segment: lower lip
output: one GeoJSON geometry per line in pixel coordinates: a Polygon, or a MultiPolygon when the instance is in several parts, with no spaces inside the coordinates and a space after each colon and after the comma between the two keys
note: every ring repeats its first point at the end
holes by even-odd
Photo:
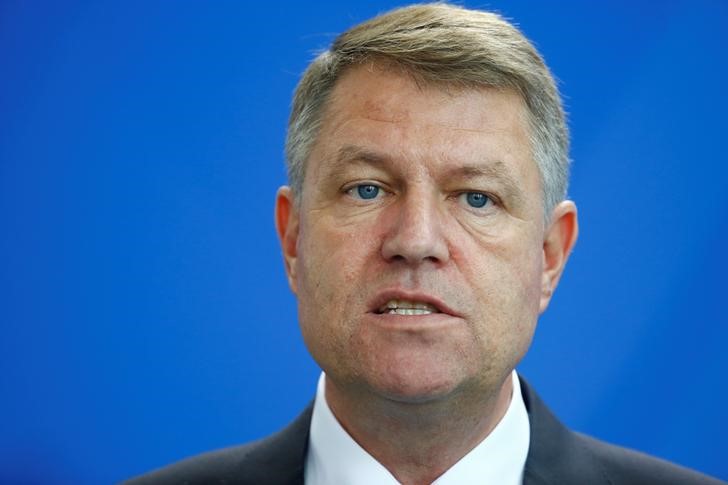
{"type": "Polygon", "coordinates": [[[392,313],[367,313],[367,322],[381,327],[390,328],[393,330],[417,331],[422,330],[431,330],[443,327],[449,327],[463,323],[462,318],[443,313],[435,313],[419,315],[403,315],[392,313]]]}

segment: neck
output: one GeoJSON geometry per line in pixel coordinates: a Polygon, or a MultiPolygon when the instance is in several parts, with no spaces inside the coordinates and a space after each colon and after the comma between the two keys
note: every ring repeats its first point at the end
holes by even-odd
{"type": "Polygon", "coordinates": [[[430,484],[451,467],[489,435],[505,414],[509,406],[513,389],[512,377],[509,373],[497,390],[489,394],[481,393],[474,395],[461,393],[431,402],[420,403],[402,402],[371,395],[367,392],[341,388],[326,377],[326,401],[337,419],[354,440],[388,470],[403,485],[430,484]]]}

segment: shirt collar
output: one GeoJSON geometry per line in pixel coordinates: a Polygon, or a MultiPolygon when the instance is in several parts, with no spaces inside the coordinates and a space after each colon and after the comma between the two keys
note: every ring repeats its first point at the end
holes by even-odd
{"type": "MultiPolygon", "coordinates": [[[[342,427],[331,411],[326,401],[325,390],[325,376],[323,372],[319,379],[311,423],[309,445],[305,466],[305,485],[369,485],[373,483],[385,485],[398,485],[399,483],[390,472],[357,443],[342,427]]],[[[527,411],[521,393],[519,380],[514,370],[512,376],[513,389],[511,401],[505,415],[487,437],[435,481],[433,485],[484,485],[491,484],[516,485],[521,484],[530,440],[530,431],[527,411]]]]}

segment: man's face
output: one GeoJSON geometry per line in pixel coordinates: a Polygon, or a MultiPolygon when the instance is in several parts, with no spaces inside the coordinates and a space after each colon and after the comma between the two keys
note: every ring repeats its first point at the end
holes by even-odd
{"type": "Polygon", "coordinates": [[[351,69],[337,82],[318,138],[308,159],[300,206],[294,208],[289,190],[279,192],[277,218],[292,289],[298,296],[300,324],[307,347],[334,385],[403,401],[422,402],[468,390],[497,390],[529,347],[539,313],[545,309],[559,274],[547,248],[549,232],[544,230],[540,177],[531,153],[525,109],[519,95],[495,89],[461,90],[418,85],[406,74],[384,71],[371,65],[351,69]]]}

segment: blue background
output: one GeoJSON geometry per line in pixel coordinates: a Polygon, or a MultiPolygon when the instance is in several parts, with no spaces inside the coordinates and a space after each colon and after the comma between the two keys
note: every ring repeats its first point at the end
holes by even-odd
{"type": "MultiPolygon", "coordinates": [[[[110,483],[198,452],[258,438],[284,425],[312,398],[318,372],[298,336],[295,302],[286,285],[272,218],[275,189],[284,182],[282,149],[291,91],[312,55],[346,27],[396,5],[389,1],[310,4],[274,1],[252,6],[245,2],[0,2],[0,483],[110,483]]],[[[571,120],[574,160],[571,195],[581,210],[581,236],[551,308],[542,319],[531,351],[520,368],[559,416],[573,428],[726,478],[726,312],[728,265],[728,171],[726,149],[728,5],[719,1],[556,3],[505,1],[466,5],[492,7],[514,19],[536,43],[559,78],[571,120]]]]}

